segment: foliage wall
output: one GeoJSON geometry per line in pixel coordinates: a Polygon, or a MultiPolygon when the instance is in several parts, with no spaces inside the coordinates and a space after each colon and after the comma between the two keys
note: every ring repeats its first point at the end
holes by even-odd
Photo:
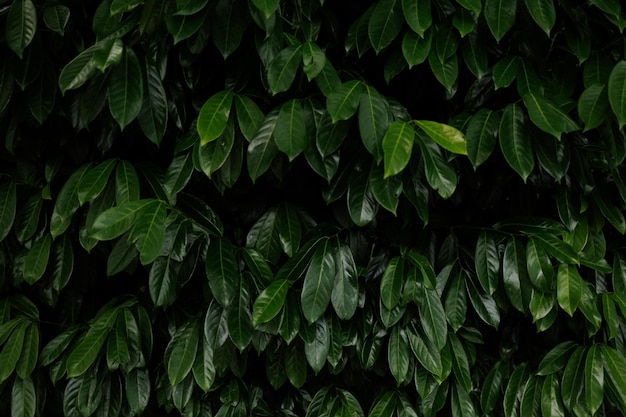
{"type": "Polygon", "coordinates": [[[625,250],[626,158],[626,10],[620,0],[293,0],[0,0],[0,301],[0,414],[15,416],[335,416],[613,416],[626,414],[626,254],[625,250]]]}

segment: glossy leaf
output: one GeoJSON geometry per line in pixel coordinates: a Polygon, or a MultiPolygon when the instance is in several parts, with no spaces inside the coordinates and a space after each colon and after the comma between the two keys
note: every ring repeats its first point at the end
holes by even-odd
{"type": "Polygon", "coordinates": [[[229,91],[223,91],[214,95],[205,102],[200,111],[197,122],[197,128],[201,141],[202,146],[218,138],[223,133],[226,128],[232,106],[233,94],[229,91]]]}
{"type": "Polygon", "coordinates": [[[29,46],[33,39],[37,28],[37,18],[35,6],[31,0],[15,0],[8,10],[7,21],[5,29],[5,35],[7,44],[11,50],[17,54],[21,60],[25,48],[29,46]]]}
{"type": "Polygon", "coordinates": [[[420,0],[416,1],[408,0],[402,0],[402,9],[404,17],[407,23],[413,31],[423,38],[426,30],[432,25],[431,0],[420,0]]]}
{"type": "Polygon", "coordinates": [[[274,135],[275,143],[279,150],[287,155],[291,162],[296,156],[302,152],[307,145],[307,133],[305,125],[305,114],[301,104],[298,100],[292,100],[282,105],[278,114],[276,121],[276,125],[274,129],[274,135]]]}
{"type": "Polygon", "coordinates": [[[577,308],[582,296],[582,285],[584,285],[580,276],[575,266],[572,265],[560,264],[558,268],[557,277],[557,298],[560,306],[564,310],[571,316],[577,308]]]}
{"type": "Polygon", "coordinates": [[[580,96],[578,102],[578,113],[584,123],[585,130],[593,129],[599,126],[605,120],[609,110],[609,103],[605,87],[605,85],[595,84],[585,90],[580,96]]]}
{"type": "Polygon", "coordinates": [[[408,65],[409,69],[426,61],[430,52],[432,41],[432,31],[427,31],[423,38],[411,31],[407,31],[403,37],[402,46],[402,53],[408,65]]]}
{"type": "Polygon", "coordinates": [[[164,243],[165,237],[166,209],[165,204],[161,201],[154,201],[144,207],[138,215],[128,238],[130,241],[134,242],[140,254],[140,261],[144,266],[154,261],[160,254],[164,243]]]}
{"type": "Polygon", "coordinates": [[[78,199],[81,205],[88,201],[92,201],[101,194],[107,184],[110,175],[116,165],[117,160],[109,159],[89,169],[85,175],[81,178],[77,185],[76,191],[77,193],[78,199]]]}
{"type": "Polygon", "coordinates": [[[253,323],[256,326],[261,323],[267,322],[274,318],[281,310],[285,302],[289,285],[289,281],[282,279],[273,282],[259,294],[253,305],[253,311],[252,315],[253,323]]]}
{"type": "Polygon", "coordinates": [[[182,382],[191,370],[196,357],[199,338],[198,328],[195,321],[189,321],[178,328],[167,346],[168,355],[166,351],[167,358],[166,369],[170,384],[174,386],[182,382]]]}
{"type": "Polygon", "coordinates": [[[564,113],[554,105],[547,100],[531,93],[531,94],[524,95],[523,99],[531,121],[542,130],[560,139],[562,133],[578,130],[578,126],[564,113]]]}
{"type": "Polygon", "coordinates": [[[11,416],[16,417],[35,417],[37,401],[35,385],[30,377],[25,378],[17,378],[14,380],[11,392],[11,416]]]}
{"type": "Polygon", "coordinates": [[[146,136],[154,143],[159,145],[165,133],[168,122],[168,104],[167,95],[159,73],[155,65],[146,61],[146,81],[142,106],[138,117],[139,125],[146,136]]]}
{"type": "Polygon", "coordinates": [[[293,46],[289,46],[278,53],[271,62],[267,70],[267,77],[270,89],[273,95],[289,90],[295,78],[297,70],[302,59],[302,45],[295,45],[293,46]]]}
{"type": "Polygon", "coordinates": [[[493,81],[496,89],[497,89],[509,86],[515,79],[517,75],[519,64],[519,58],[512,55],[508,55],[500,60],[493,66],[492,73],[493,81]]]}
{"type": "Polygon", "coordinates": [[[207,253],[205,267],[209,285],[214,296],[223,307],[227,307],[236,295],[239,279],[237,266],[233,248],[231,244],[223,239],[216,238],[211,240],[207,253]]]}
{"type": "Polygon", "coordinates": [[[336,272],[335,265],[335,260],[330,241],[326,240],[315,251],[312,258],[304,279],[301,296],[302,312],[309,323],[315,322],[324,312],[330,302],[336,272]]]}
{"type": "Polygon", "coordinates": [[[551,0],[525,0],[525,4],[533,19],[546,34],[549,37],[556,20],[556,13],[553,1],[551,0]]]}
{"type": "Polygon", "coordinates": [[[474,167],[477,167],[487,160],[495,148],[498,133],[499,121],[499,117],[498,113],[486,109],[482,109],[472,116],[468,123],[465,134],[468,157],[474,167]]]}
{"type": "Polygon", "coordinates": [[[16,190],[16,186],[14,182],[5,182],[0,187],[0,241],[4,240],[13,226],[16,214],[16,201],[17,197],[16,190]]]}
{"type": "Polygon", "coordinates": [[[424,160],[424,168],[427,180],[431,187],[435,189],[442,198],[449,198],[455,191],[457,184],[458,178],[455,172],[449,164],[445,161],[442,153],[437,144],[427,139],[418,140],[424,160]]]}
{"type": "Polygon", "coordinates": [[[262,174],[266,172],[275,156],[279,153],[273,138],[273,134],[277,123],[278,112],[273,112],[268,114],[249,144],[247,151],[247,166],[250,177],[255,182],[262,174]]]}
{"type": "Polygon", "coordinates": [[[69,378],[80,376],[85,373],[96,360],[116,320],[118,311],[117,308],[106,312],[96,321],[77,343],[72,350],[67,358],[67,374],[69,378]]]}
{"type": "Polygon", "coordinates": [[[373,13],[368,22],[368,33],[370,41],[377,54],[392,42],[398,35],[402,26],[402,15],[400,12],[400,0],[381,0],[376,6],[373,13]]]}
{"type": "Polygon", "coordinates": [[[134,369],[126,375],[125,382],[125,392],[130,408],[133,413],[140,414],[145,410],[149,401],[151,392],[151,384],[148,370],[144,369],[134,369]]]}
{"type": "Polygon", "coordinates": [[[497,42],[499,42],[508,31],[510,31],[514,24],[517,10],[516,3],[511,3],[504,0],[487,0],[484,6],[484,15],[490,30],[497,42]]]}
{"type": "Polygon", "coordinates": [[[57,4],[49,6],[44,9],[43,18],[44,23],[48,28],[57,33],[64,36],[65,29],[70,17],[71,13],[70,9],[66,6],[57,4]]]}
{"type": "Polygon", "coordinates": [[[343,320],[347,320],[353,317],[358,306],[359,285],[358,280],[357,269],[352,252],[348,246],[340,243],[335,252],[335,273],[333,288],[331,294],[331,299],[332,305],[338,317],[343,320]]]}
{"type": "Polygon", "coordinates": [[[390,370],[399,386],[404,381],[409,367],[410,349],[408,338],[404,330],[396,326],[394,326],[389,336],[387,357],[390,370]]]}
{"type": "MultiPolygon", "coordinates": [[[[380,161],[385,153],[384,142],[384,138],[389,130],[391,122],[390,117],[390,110],[387,100],[377,91],[371,86],[367,84],[363,84],[364,91],[361,95],[359,104],[358,115],[359,130],[362,141],[368,151],[374,156],[377,161],[380,161]]],[[[334,126],[340,126],[340,122],[336,122],[334,126]]],[[[329,154],[320,150],[323,155],[329,154]]],[[[317,132],[319,137],[321,129],[317,132]]]]}
{"type": "Polygon", "coordinates": [[[241,277],[239,277],[236,293],[232,301],[227,308],[227,322],[229,335],[230,339],[241,352],[248,346],[252,339],[253,329],[253,323],[249,305],[250,303],[250,295],[248,282],[241,277]]]}
{"type": "Polygon", "coordinates": [[[384,156],[384,168],[385,166],[384,178],[388,178],[401,172],[405,168],[409,161],[411,154],[415,132],[413,128],[409,123],[401,121],[394,121],[388,128],[382,140],[382,148],[384,156]]]}
{"type": "Polygon", "coordinates": [[[47,268],[50,255],[50,252],[52,241],[50,234],[46,234],[32,245],[25,259],[24,271],[23,272],[25,281],[31,285],[41,279],[47,268]]]}
{"type": "Polygon", "coordinates": [[[532,146],[529,138],[526,134],[525,117],[520,106],[516,104],[510,104],[505,108],[500,120],[499,132],[500,144],[500,148],[505,158],[509,164],[522,178],[525,182],[528,177],[534,168],[535,163],[532,150],[532,146]]]}
{"type": "Polygon", "coordinates": [[[144,90],[142,71],[138,60],[134,52],[130,49],[126,48],[122,61],[112,71],[109,86],[109,108],[113,117],[118,123],[122,130],[139,115],[142,105],[144,90]]]}
{"type": "Polygon", "coordinates": [[[136,200],[121,204],[106,210],[99,215],[95,220],[90,231],[91,237],[100,240],[111,240],[121,235],[131,228],[142,211],[151,204],[155,204],[155,200],[149,199],[143,200],[136,200]]]}
{"type": "Polygon", "coordinates": [[[467,155],[467,147],[465,138],[463,134],[452,126],[447,125],[431,121],[421,120],[416,120],[415,123],[434,141],[445,149],[457,154],[467,155]]]}
{"type": "Polygon", "coordinates": [[[364,87],[360,81],[356,80],[352,80],[344,83],[335,89],[333,91],[327,98],[327,109],[334,123],[340,120],[346,120],[353,116],[356,112],[361,100],[361,94],[364,87]]]}
{"type": "Polygon", "coordinates": [[[236,95],[235,98],[235,107],[237,115],[238,125],[246,140],[251,141],[255,136],[265,118],[263,113],[253,100],[246,96],[236,95]]]}
{"type": "Polygon", "coordinates": [[[608,95],[610,106],[617,118],[620,129],[626,124],[626,61],[620,61],[615,65],[610,74],[608,82],[608,95]]]}

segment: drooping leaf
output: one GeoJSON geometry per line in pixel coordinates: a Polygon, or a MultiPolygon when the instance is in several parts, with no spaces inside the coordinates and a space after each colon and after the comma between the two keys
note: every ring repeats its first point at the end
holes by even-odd
{"type": "Polygon", "coordinates": [[[533,169],[535,164],[530,139],[526,134],[525,117],[520,106],[516,104],[509,104],[504,110],[500,120],[499,132],[500,148],[505,158],[509,164],[522,178],[525,182],[533,169]]]}
{"type": "Polygon", "coordinates": [[[510,31],[514,24],[517,10],[516,2],[512,3],[505,0],[487,0],[484,5],[484,10],[483,12],[489,28],[498,44],[505,34],[510,31]]]}
{"type": "MultiPolygon", "coordinates": [[[[391,123],[389,106],[387,100],[377,91],[371,86],[367,84],[363,84],[363,92],[360,99],[359,105],[358,116],[359,130],[362,142],[370,153],[374,156],[377,161],[380,161],[384,152],[383,144],[385,135],[391,123]]],[[[339,126],[341,122],[336,122],[334,126],[339,126]]]]}
{"type": "Polygon", "coordinates": [[[358,298],[359,288],[357,270],[352,252],[348,246],[340,243],[335,252],[335,275],[331,298],[332,305],[338,317],[343,320],[347,320],[353,317],[358,306],[358,298]]]}
{"type": "Polygon", "coordinates": [[[223,239],[217,238],[211,240],[207,251],[205,267],[209,285],[214,296],[223,307],[227,307],[236,295],[238,286],[239,276],[233,248],[231,244],[223,239]]]}
{"type": "Polygon", "coordinates": [[[146,136],[155,144],[159,145],[165,133],[168,122],[168,104],[167,95],[160,76],[156,66],[148,61],[146,61],[146,82],[142,107],[138,117],[139,125],[146,136]]]}
{"type": "Polygon", "coordinates": [[[492,72],[492,76],[495,87],[497,89],[509,86],[515,79],[517,75],[519,63],[519,57],[512,55],[508,55],[497,62],[493,67],[492,72]]]}
{"type": "Polygon", "coordinates": [[[167,346],[165,358],[167,374],[171,385],[174,386],[182,382],[191,370],[196,357],[199,339],[199,333],[197,324],[195,319],[187,322],[178,328],[167,346]]]}
{"type": "Polygon", "coordinates": [[[261,110],[252,99],[246,96],[236,95],[235,98],[235,106],[237,114],[238,125],[246,140],[251,141],[255,136],[265,118],[265,116],[261,110]]]}
{"type": "Polygon", "coordinates": [[[426,289],[424,292],[424,296],[423,303],[419,305],[420,319],[423,329],[427,338],[434,343],[437,348],[441,350],[446,343],[447,333],[447,325],[445,312],[441,300],[435,290],[426,289]]]}
{"type": "Polygon", "coordinates": [[[580,96],[578,102],[578,113],[583,121],[586,130],[593,129],[601,125],[604,120],[605,120],[609,110],[609,103],[605,85],[595,84],[585,90],[580,96]]]}
{"type": "Polygon", "coordinates": [[[274,131],[277,123],[278,113],[275,111],[268,114],[249,144],[247,151],[247,168],[251,179],[255,181],[264,173],[266,172],[275,156],[278,154],[278,149],[273,138],[274,131]]]}
{"type": "Polygon", "coordinates": [[[556,13],[553,0],[525,0],[525,4],[533,19],[546,34],[549,38],[550,32],[554,25],[556,20],[556,13]]]}
{"type": "Polygon", "coordinates": [[[307,133],[305,125],[305,113],[299,100],[291,100],[281,106],[278,116],[276,120],[276,125],[274,129],[274,141],[279,150],[287,155],[291,162],[296,156],[302,152],[307,145],[307,133]]]}
{"type": "Polygon", "coordinates": [[[109,159],[89,169],[86,173],[80,180],[77,185],[76,190],[79,202],[81,205],[88,201],[91,201],[100,195],[106,186],[110,175],[116,165],[117,161],[114,159],[109,159]]]}
{"type": "Polygon", "coordinates": [[[47,268],[49,259],[52,240],[50,234],[46,234],[34,243],[31,247],[24,261],[24,279],[31,285],[41,279],[47,268]]]}
{"type": "Polygon", "coordinates": [[[64,35],[65,28],[69,20],[71,14],[70,9],[66,6],[57,4],[46,7],[43,14],[43,20],[46,26],[53,31],[61,35],[64,35]]]}
{"type": "Polygon", "coordinates": [[[422,156],[424,160],[424,168],[427,180],[431,187],[435,189],[442,198],[449,198],[454,192],[456,188],[458,179],[456,173],[449,164],[445,160],[441,151],[437,144],[425,138],[419,138],[418,143],[422,152],[422,156]]]}
{"type": "Polygon", "coordinates": [[[427,31],[423,38],[422,38],[417,34],[411,31],[407,31],[403,37],[402,50],[403,55],[408,65],[409,69],[426,61],[430,52],[432,41],[432,31],[427,31]]]}
{"type": "Polygon", "coordinates": [[[352,80],[342,84],[334,90],[327,98],[327,109],[332,118],[333,122],[341,120],[347,120],[355,114],[361,100],[361,94],[364,88],[362,83],[357,80],[352,80]]]}
{"type": "Polygon", "coordinates": [[[242,276],[239,277],[236,289],[236,293],[231,303],[226,307],[227,315],[227,322],[229,335],[230,339],[239,350],[241,352],[249,345],[252,339],[253,331],[253,325],[252,316],[250,310],[250,294],[248,281],[242,276]]]}
{"type": "Polygon", "coordinates": [[[474,167],[477,167],[488,159],[495,148],[497,138],[499,123],[499,114],[483,108],[473,115],[468,124],[466,130],[467,154],[474,167]]]}
{"type": "Polygon", "coordinates": [[[456,154],[467,155],[467,147],[465,138],[462,132],[451,126],[433,121],[421,120],[415,120],[415,123],[434,141],[445,149],[456,154]]]}
{"type": "Polygon", "coordinates": [[[218,138],[225,131],[232,105],[233,95],[231,91],[223,91],[214,95],[205,102],[199,114],[197,122],[197,128],[201,141],[202,146],[218,138]]]}
{"type": "Polygon", "coordinates": [[[306,75],[308,80],[310,81],[317,77],[322,71],[326,64],[326,56],[323,50],[316,44],[312,42],[307,42],[303,45],[302,58],[303,70],[306,75]]]}
{"type": "Polygon", "coordinates": [[[21,60],[25,48],[29,46],[34,37],[37,27],[37,16],[35,6],[31,0],[15,0],[9,9],[5,29],[5,35],[7,44],[11,50],[17,54],[21,60]]]}
{"type": "Polygon", "coordinates": [[[531,121],[542,130],[560,139],[562,133],[573,131],[578,129],[576,123],[563,112],[547,100],[541,97],[531,93],[531,94],[524,95],[523,99],[531,121]]]}
{"type": "Polygon", "coordinates": [[[410,353],[410,345],[405,330],[398,326],[394,326],[389,336],[387,356],[389,368],[398,385],[402,384],[405,380],[406,375],[409,367],[410,353]]]}
{"type": "Polygon", "coordinates": [[[408,0],[402,0],[402,9],[404,17],[407,23],[415,33],[417,33],[420,37],[424,38],[425,31],[432,25],[431,0],[420,0],[416,1],[408,0]]]}
{"type": "Polygon", "coordinates": [[[400,11],[400,0],[381,0],[376,6],[368,22],[368,33],[370,41],[377,54],[392,42],[398,35],[402,26],[402,14],[400,11]]]}
{"type": "Polygon", "coordinates": [[[98,240],[111,240],[125,233],[135,222],[138,215],[142,212],[144,208],[154,203],[154,199],[144,199],[142,200],[135,200],[122,204],[116,206],[106,210],[99,215],[95,220],[91,228],[90,233],[91,237],[98,240]]]}
{"type": "Polygon", "coordinates": [[[301,296],[302,312],[309,323],[315,322],[324,312],[330,302],[336,272],[335,267],[335,260],[330,241],[326,240],[315,250],[306,274],[303,284],[301,296]]]}
{"type": "Polygon", "coordinates": [[[113,68],[111,75],[109,86],[109,108],[113,117],[118,123],[122,130],[139,115],[142,107],[144,88],[144,82],[140,65],[138,60],[132,49],[126,47],[124,55],[120,63],[113,68]]]}
{"type": "Polygon", "coordinates": [[[387,129],[382,140],[382,148],[384,156],[384,179],[402,172],[408,163],[410,158],[415,134],[413,127],[409,123],[401,121],[394,121],[387,129]]]}
{"type": "Polygon", "coordinates": [[[246,17],[245,10],[239,1],[221,0],[214,7],[212,16],[214,16],[211,27],[212,31],[213,41],[225,59],[235,51],[239,46],[243,37],[246,21],[246,17]]]}
{"type": "Polygon", "coordinates": [[[261,292],[255,301],[253,307],[252,319],[255,326],[261,323],[267,322],[274,318],[281,310],[285,302],[289,285],[289,281],[282,279],[273,282],[261,292]]]}
{"type": "Polygon", "coordinates": [[[273,95],[289,90],[295,78],[299,66],[302,59],[302,45],[294,45],[286,48],[279,52],[270,63],[267,69],[267,76],[270,89],[273,95]]]}
{"type": "Polygon", "coordinates": [[[0,187],[0,241],[5,239],[12,227],[15,219],[16,213],[17,196],[16,191],[16,184],[13,182],[5,182],[0,187]]]}
{"type": "Polygon", "coordinates": [[[620,61],[615,65],[610,74],[608,82],[608,95],[610,106],[617,118],[620,129],[626,124],[626,61],[620,61]]]}
{"type": "Polygon", "coordinates": [[[30,377],[19,377],[14,380],[11,392],[11,417],[34,417],[36,412],[37,401],[35,385],[30,377]]]}
{"type": "Polygon", "coordinates": [[[557,277],[557,298],[560,305],[571,317],[581,301],[582,293],[582,287],[584,284],[575,266],[564,264],[560,264],[558,268],[557,277]]]}
{"type": "Polygon", "coordinates": [[[166,209],[165,202],[156,200],[145,206],[137,216],[128,238],[130,241],[134,242],[140,254],[140,261],[144,266],[152,262],[160,255],[165,239],[166,209]]]}

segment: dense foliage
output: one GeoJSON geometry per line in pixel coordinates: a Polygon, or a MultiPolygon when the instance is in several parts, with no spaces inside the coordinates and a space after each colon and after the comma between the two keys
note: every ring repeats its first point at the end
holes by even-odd
{"type": "Polygon", "coordinates": [[[0,414],[15,416],[297,416],[605,416],[626,414],[626,208],[626,11],[620,0],[293,0],[12,0],[0,0],[0,293],[0,414]]]}

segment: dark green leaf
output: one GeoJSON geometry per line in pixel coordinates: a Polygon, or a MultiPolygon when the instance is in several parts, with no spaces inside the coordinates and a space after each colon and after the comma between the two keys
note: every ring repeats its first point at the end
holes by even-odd
{"type": "Polygon", "coordinates": [[[249,144],[247,151],[247,166],[250,177],[255,182],[262,174],[266,172],[275,156],[279,153],[273,138],[273,134],[277,123],[278,113],[279,112],[275,111],[268,114],[249,144]]]}
{"type": "MultiPolygon", "coordinates": [[[[384,152],[384,139],[391,123],[389,106],[387,101],[381,94],[368,84],[363,84],[364,90],[360,97],[358,117],[359,129],[362,141],[366,148],[375,158],[378,163],[381,160],[384,152]]],[[[320,125],[318,132],[318,138],[321,134],[322,126],[320,125]]],[[[336,122],[334,126],[341,126],[340,122],[336,122]]],[[[320,149],[323,156],[329,153],[325,153],[320,149]]]]}
{"type": "Polygon", "coordinates": [[[235,98],[235,106],[237,114],[238,125],[246,140],[251,141],[255,136],[265,118],[263,113],[253,100],[246,96],[236,95],[235,98]]]}
{"type": "Polygon", "coordinates": [[[197,122],[197,130],[200,136],[202,146],[220,137],[226,128],[232,106],[233,94],[229,91],[223,91],[214,95],[205,102],[200,111],[197,122]]]}
{"type": "Polygon", "coordinates": [[[152,199],[145,199],[143,200],[136,200],[121,204],[106,210],[99,215],[95,220],[91,228],[90,233],[92,238],[100,240],[111,240],[121,235],[132,227],[140,213],[147,207],[156,202],[152,199]]]}
{"type": "Polygon", "coordinates": [[[469,158],[475,168],[487,160],[495,148],[499,124],[499,114],[483,108],[473,115],[468,124],[466,130],[467,152],[469,158]]]}
{"type": "Polygon", "coordinates": [[[122,61],[112,69],[109,87],[109,107],[112,115],[119,125],[122,130],[139,115],[142,105],[144,91],[141,67],[135,54],[131,49],[126,48],[122,61]]]}
{"type": "Polygon", "coordinates": [[[505,0],[486,0],[483,12],[489,28],[495,39],[499,43],[502,38],[513,26],[515,22],[516,12],[517,11],[516,2],[512,3],[505,0]]]}
{"type": "Polygon", "coordinates": [[[302,289],[301,298],[302,311],[309,323],[315,322],[318,318],[322,316],[330,301],[336,272],[335,265],[335,260],[332,245],[330,241],[326,240],[316,249],[310,262],[304,281],[302,289]]]}
{"type": "Polygon", "coordinates": [[[231,303],[226,307],[227,311],[227,320],[229,335],[230,339],[241,352],[249,345],[252,339],[253,327],[252,316],[250,310],[250,295],[248,282],[241,275],[236,289],[236,293],[231,303]]]}
{"type": "Polygon", "coordinates": [[[258,324],[267,322],[274,318],[281,310],[285,302],[289,285],[289,281],[282,279],[275,281],[262,291],[254,302],[252,317],[254,326],[257,326],[258,324]]]}
{"type": "Polygon", "coordinates": [[[435,290],[427,289],[424,292],[424,296],[422,304],[419,305],[420,321],[425,334],[428,339],[433,342],[440,351],[446,343],[447,335],[447,325],[445,312],[440,298],[435,290]]]}
{"type": "Polygon", "coordinates": [[[523,96],[524,103],[527,109],[531,121],[542,130],[560,139],[562,133],[568,132],[579,129],[575,122],[557,107],[547,100],[531,93],[523,96]]]}
{"type": "Polygon", "coordinates": [[[90,202],[100,195],[108,183],[109,177],[116,165],[117,161],[114,159],[110,159],[101,163],[94,167],[90,168],[80,180],[77,185],[76,190],[79,202],[81,205],[88,201],[90,202]]]}
{"type": "Polygon", "coordinates": [[[404,329],[403,329],[398,326],[394,326],[389,336],[387,357],[390,370],[398,385],[402,384],[405,380],[409,368],[410,352],[410,348],[408,338],[404,329]]]}
{"type": "Polygon", "coordinates": [[[147,369],[134,369],[125,376],[125,388],[126,398],[132,412],[140,415],[144,410],[149,402],[151,391],[151,384],[148,371],[147,369]]]}
{"type": "Polygon", "coordinates": [[[136,171],[132,164],[127,161],[118,161],[116,168],[115,181],[115,187],[116,201],[119,206],[125,203],[139,199],[140,194],[139,181],[136,171]]]}
{"type": "Polygon", "coordinates": [[[199,334],[197,322],[194,320],[187,322],[178,328],[167,346],[165,358],[167,374],[171,385],[175,386],[182,382],[191,370],[196,357],[199,340],[199,334]]]}
{"type": "Polygon", "coordinates": [[[17,197],[16,190],[16,184],[13,182],[5,182],[0,187],[0,241],[5,239],[12,227],[16,214],[16,201],[17,197]]]}
{"type": "Polygon", "coordinates": [[[211,240],[206,257],[206,273],[211,290],[214,296],[223,307],[228,306],[237,293],[238,283],[239,278],[237,263],[232,245],[224,239],[217,238],[211,240]]]}
{"type": "Polygon", "coordinates": [[[36,412],[37,400],[35,386],[31,378],[27,377],[24,378],[20,377],[14,380],[11,392],[11,417],[34,417],[36,412]]]}
{"type": "Polygon", "coordinates": [[[373,165],[370,171],[369,182],[372,193],[378,203],[383,207],[395,215],[399,201],[399,198],[402,193],[402,182],[398,175],[385,179],[382,165],[373,165]]]}
{"type": "Polygon", "coordinates": [[[622,408],[626,406],[626,360],[623,354],[612,348],[602,343],[601,347],[604,360],[604,367],[607,378],[611,383],[614,388],[617,398],[622,408]]]}
{"type": "Polygon", "coordinates": [[[442,198],[448,198],[453,194],[456,188],[458,179],[456,173],[444,158],[439,146],[435,143],[418,135],[419,138],[418,143],[422,151],[422,156],[424,160],[424,168],[427,180],[431,187],[435,189],[442,198]]]}
{"type": "Polygon", "coordinates": [[[406,21],[413,31],[423,38],[425,31],[432,25],[431,0],[419,0],[415,1],[411,0],[402,0],[402,10],[406,21]]]}
{"type": "Polygon", "coordinates": [[[340,120],[346,120],[353,116],[360,104],[363,85],[359,80],[352,80],[342,84],[331,92],[327,98],[327,109],[334,123],[340,120]]]}
{"type": "Polygon", "coordinates": [[[608,97],[606,92],[605,85],[597,84],[593,84],[580,95],[578,102],[578,113],[583,121],[585,127],[585,131],[599,127],[605,119],[609,110],[609,104],[608,97]]]}
{"type": "Polygon", "coordinates": [[[330,347],[330,336],[326,320],[321,319],[316,321],[313,326],[314,332],[313,340],[305,343],[304,349],[307,360],[316,375],[320,372],[326,362],[330,347]]]}
{"type": "Polygon", "coordinates": [[[225,59],[239,47],[245,30],[246,16],[244,8],[239,1],[223,0],[219,0],[212,10],[213,17],[211,29],[214,42],[220,52],[225,59]]]}
{"type": "Polygon", "coordinates": [[[146,136],[155,144],[159,145],[165,133],[168,122],[168,102],[166,93],[158,70],[156,66],[147,61],[146,64],[146,82],[142,107],[138,117],[139,125],[146,136]]]}
{"type": "Polygon", "coordinates": [[[519,58],[516,56],[508,55],[497,62],[493,67],[492,72],[492,76],[495,87],[497,89],[509,86],[515,79],[517,75],[519,64],[519,58]]]}
{"type": "Polygon", "coordinates": [[[400,0],[381,0],[376,6],[373,13],[368,22],[368,33],[370,41],[377,54],[392,42],[398,35],[402,26],[402,13],[400,13],[400,0]]]}
{"type": "Polygon", "coordinates": [[[404,274],[404,263],[401,257],[394,257],[389,261],[381,279],[380,287],[381,299],[386,308],[390,310],[394,308],[400,299],[404,274]]]}
{"type": "Polygon", "coordinates": [[[50,234],[46,234],[33,244],[27,254],[24,263],[24,270],[23,272],[25,281],[31,285],[39,280],[46,271],[49,259],[52,240],[50,234]]]}
{"type": "MultiPolygon", "coordinates": [[[[415,66],[425,62],[429,55],[432,41],[432,31],[428,31],[423,38],[412,31],[407,31],[403,37],[402,50],[403,55],[410,69],[415,66]]],[[[428,4],[430,4],[430,0],[428,0],[428,4]]]]}
{"type": "Polygon", "coordinates": [[[289,90],[295,78],[297,70],[302,60],[302,45],[294,45],[286,48],[279,52],[270,63],[267,69],[267,77],[270,89],[273,95],[289,90]]]}
{"type": "Polygon", "coordinates": [[[626,61],[620,61],[614,67],[610,74],[608,82],[608,95],[610,106],[617,118],[620,129],[626,124],[626,61]]]}
{"type": "Polygon", "coordinates": [[[307,133],[305,125],[305,113],[301,104],[298,100],[291,100],[282,105],[278,114],[274,131],[274,137],[275,143],[279,150],[287,155],[291,162],[296,156],[302,152],[307,145],[307,133]]]}
{"type": "Polygon", "coordinates": [[[343,320],[349,320],[354,314],[358,305],[359,291],[358,277],[355,263],[352,252],[347,245],[340,243],[335,252],[335,275],[333,288],[331,294],[331,301],[334,309],[338,317],[343,320]]]}
{"type": "Polygon", "coordinates": [[[535,164],[530,139],[526,134],[527,130],[525,126],[525,117],[521,107],[517,104],[510,104],[505,108],[501,117],[499,129],[500,147],[505,158],[509,164],[522,178],[525,182],[533,169],[535,164]]]}
{"type": "Polygon", "coordinates": [[[21,59],[25,48],[30,44],[34,37],[37,26],[37,18],[35,6],[31,0],[15,0],[9,9],[7,17],[5,30],[6,42],[10,49],[14,51],[21,59]]]}
{"type": "Polygon", "coordinates": [[[63,36],[65,29],[70,17],[70,10],[67,6],[57,4],[46,7],[43,14],[43,20],[46,26],[53,31],[63,36]]]}
{"type": "Polygon", "coordinates": [[[533,19],[546,34],[550,38],[550,32],[556,21],[556,13],[553,0],[525,0],[525,4],[533,19]]]}
{"type": "Polygon", "coordinates": [[[413,128],[409,123],[401,121],[394,121],[387,129],[382,140],[382,148],[384,156],[384,178],[388,178],[401,172],[405,168],[409,161],[411,154],[415,133],[413,128]]]}
{"type": "Polygon", "coordinates": [[[542,394],[541,405],[542,415],[546,417],[565,417],[565,412],[559,390],[559,385],[555,374],[550,374],[545,378],[542,389],[542,394]]]}

